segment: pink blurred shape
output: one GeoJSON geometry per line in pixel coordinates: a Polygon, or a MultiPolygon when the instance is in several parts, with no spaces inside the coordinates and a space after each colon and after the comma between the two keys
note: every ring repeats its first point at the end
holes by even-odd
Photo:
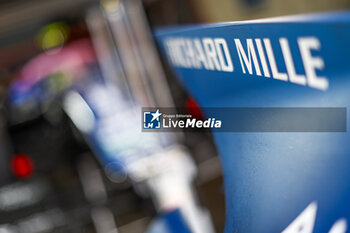
{"type": "Polygon", "coordinates": [[[33,85],[49,75],[53,73],[59,72],[70,73],[72,78],[77,77],[82,73],[80,72],[84,72],[86,65],[96,62],[96,57],[90,39],[81,39],[81,40],[72,42],[68,44],[61,48],[54,50],[47,51],[33,58],[19,71],[15,81],[20,86],[25,89],[30,89],[33,85]]]}

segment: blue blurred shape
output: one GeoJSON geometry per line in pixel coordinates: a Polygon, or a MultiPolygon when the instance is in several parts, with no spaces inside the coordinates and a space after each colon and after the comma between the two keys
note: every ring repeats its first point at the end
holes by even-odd
{"type": "Polygon", "coordinates": [[[180,210],[176,209],[163,214],[157,217],[151,224],[151,225],[148,230],[147,233],[191,233],[182,215],[180,210]]]}

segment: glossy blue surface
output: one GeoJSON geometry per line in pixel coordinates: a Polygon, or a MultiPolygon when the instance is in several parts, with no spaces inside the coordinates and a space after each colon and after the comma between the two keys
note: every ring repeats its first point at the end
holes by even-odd
{"type": "MultiPolygon", "coordinates": [[[[177,76],[202,107],[350,107],[350,12],[339,12],[317,15],[273,19],[268,20],[181,27],[167,28],[157,30],[155,36],[163,53],[168,56],[164,43],[168,38],[225,38],[234,65],[234,72],[211,71],[200,69],[173,67],[177,76]],[[318,76],[327,77],[329,86],[323,90],[255,75],[243,74],[240,62],[238,58],[234,38],[240,39],[244,47],[246,38],[270,38],[279,72],[287,72],[279,42],[282,37],[288,39],[297,74],[305,74],[305,72],[297,42],[297,38],[308,37],[317,38],[321,45],[320,49],[312,51],[312,55],[323,58],[325,68],[316,70],[318,76]]],[[[342,133],[225,133],[213,132],[219,150],[224,170],[226,197],[226,233],[241,232],[281,232],[314,200],[318,207],[313,232],[328,232],[337,219],[344,218],[350,222],[350,136],[348,132],[342,133]]]]}

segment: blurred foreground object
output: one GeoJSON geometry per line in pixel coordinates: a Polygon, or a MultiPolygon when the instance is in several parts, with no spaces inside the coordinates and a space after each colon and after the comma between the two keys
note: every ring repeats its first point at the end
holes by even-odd
{"type": "MultiPolygon", "coordinates": [[[[109,131],[114,135],[106,138],[113,147],[109,146],[104,148],[114,148],[104,162],[108,176],[113,180],[122,176],[120,171],[130,178],[136,186],[147,185],[159,213],[173,209],[180,209],[192,232],[213,232],[207,211],[197,204],[197,198],[191,186],[196,169],[187,151],[182,148],[174,135],[162,133],[149,133],[145,134],[140,131],[141,119],[141,106],[162,106],[169,107],[174,106],[166,80],[149,30],[146,21],[140,1],[102,1],[104,11],[94,10],[88,15],[87,22],[93,38],[95,48],[99,58],[101,70],[106,80],[113,88],[109,87],[117,97],[114,106],[119,106],[114,110],[108,109],[108,113],[103,116],[115,116],[114,121],[119,130],[109,131]],[[107,45],[113,45],[110,40],[115,42],[115,49],[107,45]],[[118,124],[123,121],[123,125],[118,124]],[[115,137],[115,141],[110,140],[115,137]],[[118,145],[118,141],[123,143],[118,145]],[[120,159],[115,159],[117,155],[120,159]],[[102,20],[104,16],[106,21],[102,20]]],[[[110,97],[103,102],[111,101],[110,97]]],[[[104,134],[99,134],[101,139],[104,134]]]]}

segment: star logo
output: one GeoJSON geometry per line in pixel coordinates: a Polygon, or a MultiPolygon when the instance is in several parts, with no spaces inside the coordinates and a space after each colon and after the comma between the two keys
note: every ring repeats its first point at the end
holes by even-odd
{"type": "Polygon", "coordinates": [[[161,118],[162,112],[161,114],[158,108],[157,111],[154,112],[150,111],[144,111],[143,114],[143,128],[146,129],[157,129],[161,128],[161,118]]]}
{"type": "Polygon", "coordinates": [[[157,121],[159,121],[159,117],[160,117],[162,113],[159,113],[159,109],[156,109],[158,110],[154,113],[151,113],[151,114],[153,117],[151,121],[152,122],[157,119],[157,121]]]}

